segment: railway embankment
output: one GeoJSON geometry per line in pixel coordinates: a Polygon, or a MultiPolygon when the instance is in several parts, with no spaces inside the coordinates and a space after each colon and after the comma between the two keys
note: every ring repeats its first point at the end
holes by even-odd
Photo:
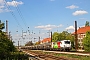
{"type": "MultiPolygon", "coordinates": [[[[53,53],[51,54],[44,51],[36,50],[26,50],[22,51],[29,55],[33,57],[34,59],[39,60],[79,60],[76,58],[72,58],[60,56],[56,56],[55,53],[53,53]]],[[[30,58],[31,60],[31,57],[30,58]]]]}

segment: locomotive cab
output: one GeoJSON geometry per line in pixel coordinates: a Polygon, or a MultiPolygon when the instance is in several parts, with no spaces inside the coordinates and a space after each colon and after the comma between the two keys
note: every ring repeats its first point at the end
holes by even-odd
{"type": "Polygon", "coordinates": [[[62,47],[60,48],[66,51],[72,50],[71,49],[71,44],[70,40],[62,40],[60,46],[62,47]]]}

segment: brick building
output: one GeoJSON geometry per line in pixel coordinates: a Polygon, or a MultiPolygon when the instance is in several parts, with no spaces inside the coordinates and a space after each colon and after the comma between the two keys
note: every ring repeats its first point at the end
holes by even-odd
{"type": "MultiPolygon", "coordinates": [[[[90,26],[84,26],[86,27],[82,27],[77,30],[77,37],[79,46],[78,46],[81,50],[83,47],[83,39],[86,35],[86,32],[89,31],[90,31],[90,26]]],[[[72,33],[75,34],[75,33],[76,32],[72,33]]]]}
{"type": "Polygon", "coordinates": [[[41,42],[40,44],[45,43],[51,42],[51,38],[44,38],[41,42]]]}

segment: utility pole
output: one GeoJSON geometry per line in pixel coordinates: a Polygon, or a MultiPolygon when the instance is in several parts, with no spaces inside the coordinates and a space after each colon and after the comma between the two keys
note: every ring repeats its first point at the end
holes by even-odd
{"type": "Polygon", "coordinates": [[[40,43],[40,35],[39,37],[39,45],[40,43]]]}
{"type": "Polygon", "coordinates": [[[23,29],[22,31],[22,40],[23,38],[23,29]]]}
{"type": "Polygon", "coordinates": [[[6,33],[8,36],[8,21],[6,19],[6,33]]]}
{"type": "Polygon", "coordinates": [[[18,50],[19,48],[19,40],[18,42],[18,50]]]}
{"type": "Polygon", "coordinates": [[[51,43],[52,41],[52,30],[51,32],[51,43]]]}
{"type": "Polygon", "coordinates": [[[13,40],[11,35],[11,40],[13,43],[12,39],[13,40]]]}
{"type": "Polygon", "coordinates": [[[78,47],[78,43],[77,34],[77,21],[75,21],[75,48],[77,52],[78,47]]]}
{"type": "Polygon", "coordinates": [[[9,32],[9,38],[11,41],[11,32],[9,32]]]}
{"type": "Polygon", "coordinates": [[[39,31],[39,45],[40,43],[40,29],[39,31]]]}
{"type": "Polygon", "coordinates": [[[51,33],[51,48],[53,48],[52,36],[52,30],[51,33]]]}

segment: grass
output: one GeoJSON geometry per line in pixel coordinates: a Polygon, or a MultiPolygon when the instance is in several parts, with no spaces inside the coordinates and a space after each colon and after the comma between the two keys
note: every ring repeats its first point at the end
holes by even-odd
{"type": "MultiPolygon", "coordinates": [[[[47,54],[53,55],[59,57],[67,58],[69,59],[82,60],[90,60],[90,56],[83,56],[71,54],[65,54],[55,53],[49,52],[37,51],[33,51],[31,52],[36,52],[42,54],[42,53],[47,54]]],[[[75,51],[74,49],[73,51],[75,51]]]]}
{"type": "Polygon", "coordinates": [[[49,54],[60,57],[71,58],[78,60],[90,60],[90,56],[85,56],[75,55],[63,54],[55,53],[45,52],[45,54],[49,54]]]}

